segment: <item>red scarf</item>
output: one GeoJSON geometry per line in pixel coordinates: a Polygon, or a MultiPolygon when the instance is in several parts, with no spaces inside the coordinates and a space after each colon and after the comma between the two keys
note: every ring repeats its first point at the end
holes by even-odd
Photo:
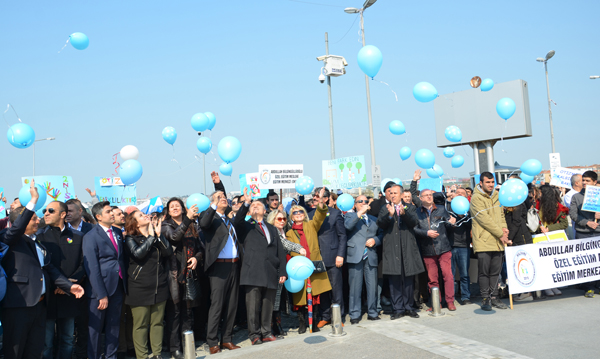
{"type": "Polygon", "coordinates": [[[300,244],[306,251],[306,257],[311,260],[311,256],[310,249],[307,242],[303,229],[303,224],[298,224],[294,223],[291,228],[296,231],[299,234],[300,238],[300,244]]]}

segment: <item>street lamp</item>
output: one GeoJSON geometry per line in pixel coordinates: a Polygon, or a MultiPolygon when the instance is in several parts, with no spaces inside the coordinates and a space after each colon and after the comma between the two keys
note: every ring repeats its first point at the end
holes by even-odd
{"type": "Polygon", "coordinates": [[[600,76],[596,76],[598,75],[594,76],[590,76],[590,79],[596,79],[600,78],[600,76]]]}
{"type": "Polygon", "coordinates": [[[555,52],[556,51],[552,50],[546,54],[545,58],[540,58],[542,57],[537,58],[536,61],[544,63],[545,69],[547,89],[548,104],[549,110],[549,117],[551,136],[552,153],[555,153],[554,137],[553,130],[552,116],[551,105],[552,99],[551,101],[550,95],[548,77],[547,63],[549,59],[551,59],[555,54],[555,52]]]}
{"type": "Polygon", "coordinates": [[[35,142],[46,141],[56,140],[55,139],[54,137],[50,137],[48,138],[47,138],[35,140],[32,147],[33,147],[33,176],[35,176],[35,142]]]}
{"type": "MultiPolygon", "coordinates": [[[[368,116],[370,141],[371,159],[373,178],[375,179],[376,176],[380,176],[380,171],[376,165],[374,143],[373,130],[370,98],[369,79],[367,75],[365,74],[368,116]]],[[[363,14],[365,10],[374,4],[378,0],[366,0],[361,9],[353,8],[350,7],[345,9],[344,11],[349,14],[354,14],[359,13],[360,15],[361,22],[360,22],[362,38],[362,42],[363,48],[365,45],[364,22],[363,14]]]]}

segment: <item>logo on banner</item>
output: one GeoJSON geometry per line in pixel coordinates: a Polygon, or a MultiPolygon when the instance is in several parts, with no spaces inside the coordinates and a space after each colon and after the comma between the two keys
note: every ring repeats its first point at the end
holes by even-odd
{"type": "Polygon", "coordinates": [[[532,285],[536,279],[535,266],[531,256],[530,256],[528,252],[520,250],[515,253],[514,258],[514,270],[515,276],[517,280],[523,287],[527,287],[532,285]]]}
{"type": "Polygon", "coordinates": [[[264,184],[268,184],[270,181],[270,175],[269,170],[263,170],[260,176],[261,182],[264,184]]]}

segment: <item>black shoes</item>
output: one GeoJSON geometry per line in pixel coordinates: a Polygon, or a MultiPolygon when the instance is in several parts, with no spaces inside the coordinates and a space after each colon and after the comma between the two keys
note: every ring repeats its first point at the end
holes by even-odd
{"type": "Polygon", "coordinates": [[[358,319],[351,319],[350,321],[352,325],[357,324],[361,321],[358,319]]]}
{"type": "Polygon", "coordinates": [[[184,359],[184,355],[183,354],[180,350],[176,350],[176,351],[171,352],[171,355],[173,359],[184,359]]]}
{"type": "Polygon", "coordinates": [[[401,312],[403,313],[394,313],[390,316],[390,320],[394,320],[399,319],[405,316],[406,314],[407,316],[406,312],[401,312]]]}
{"type": "Polygon", "coordinates": [[[378,316],[374,317],[372,317],[368,316],[367,319],[371,321],[374,321],[382,319],[378,316]]]}
{"type": "Polygon", "coordinates": [[[481,305],[481,309],[485,311],[491,311],[492,309],[491,302],[490,298],[483,298],[481,305]]]}
{"type": "Polygon", "coordinates": [[[474,304],[468,299],[466,299],[462,301],[461,304],[462,305],[467,305],[474,304]]]}
{"type": "Polygon", "coordinates": [[[415,311],[414,310],[410,310],[405,313],[405,315],[410,317],[413,318],[419,318],[419,314],[415,311]]]}
{"type": "Polygon", "coordinates": [[[496,297],[491,299],[491,305],[496,308],[501,309],[507,309],[508,307],[507,305],[502,302],[499,298],[496,297]]]}

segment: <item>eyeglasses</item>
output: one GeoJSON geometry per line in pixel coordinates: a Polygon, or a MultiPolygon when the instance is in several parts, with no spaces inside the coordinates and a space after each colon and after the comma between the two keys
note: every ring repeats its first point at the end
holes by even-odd
{"type": "MultiPolygon", "coordinates": [[[[279,217],[275,219],[278,220],[276,221],[282,222],[286,221],[286,218],[282,217],[279,217]]],[[[297,212],[299,212],[298,210],[297,212]]]]}
{"type": "Polygon", "coordinates": [[[49,208],[48,209],[44,209],[43,208],[42,213],[46,214],[44,213],[48,212],[51,214],[54,214],[56,210],[53,208],[49,208]]]}
{"type": "Polygon", "coordinates": [[[239,203],[237,201],[233,201],[232,200],[231,205],[236,205],[239,203]]]}
{"type": "Polygon", "coordinates": [[[302,211],[295,211],[291,214],[295,215],[304,214],[304,212],[302,211]]]}
{"type": "Polygon", "coordinates": [[[368,201],[366,200],[359,200],[355,202],[359,204],[362,203],[368,203],[368,201]]]}

